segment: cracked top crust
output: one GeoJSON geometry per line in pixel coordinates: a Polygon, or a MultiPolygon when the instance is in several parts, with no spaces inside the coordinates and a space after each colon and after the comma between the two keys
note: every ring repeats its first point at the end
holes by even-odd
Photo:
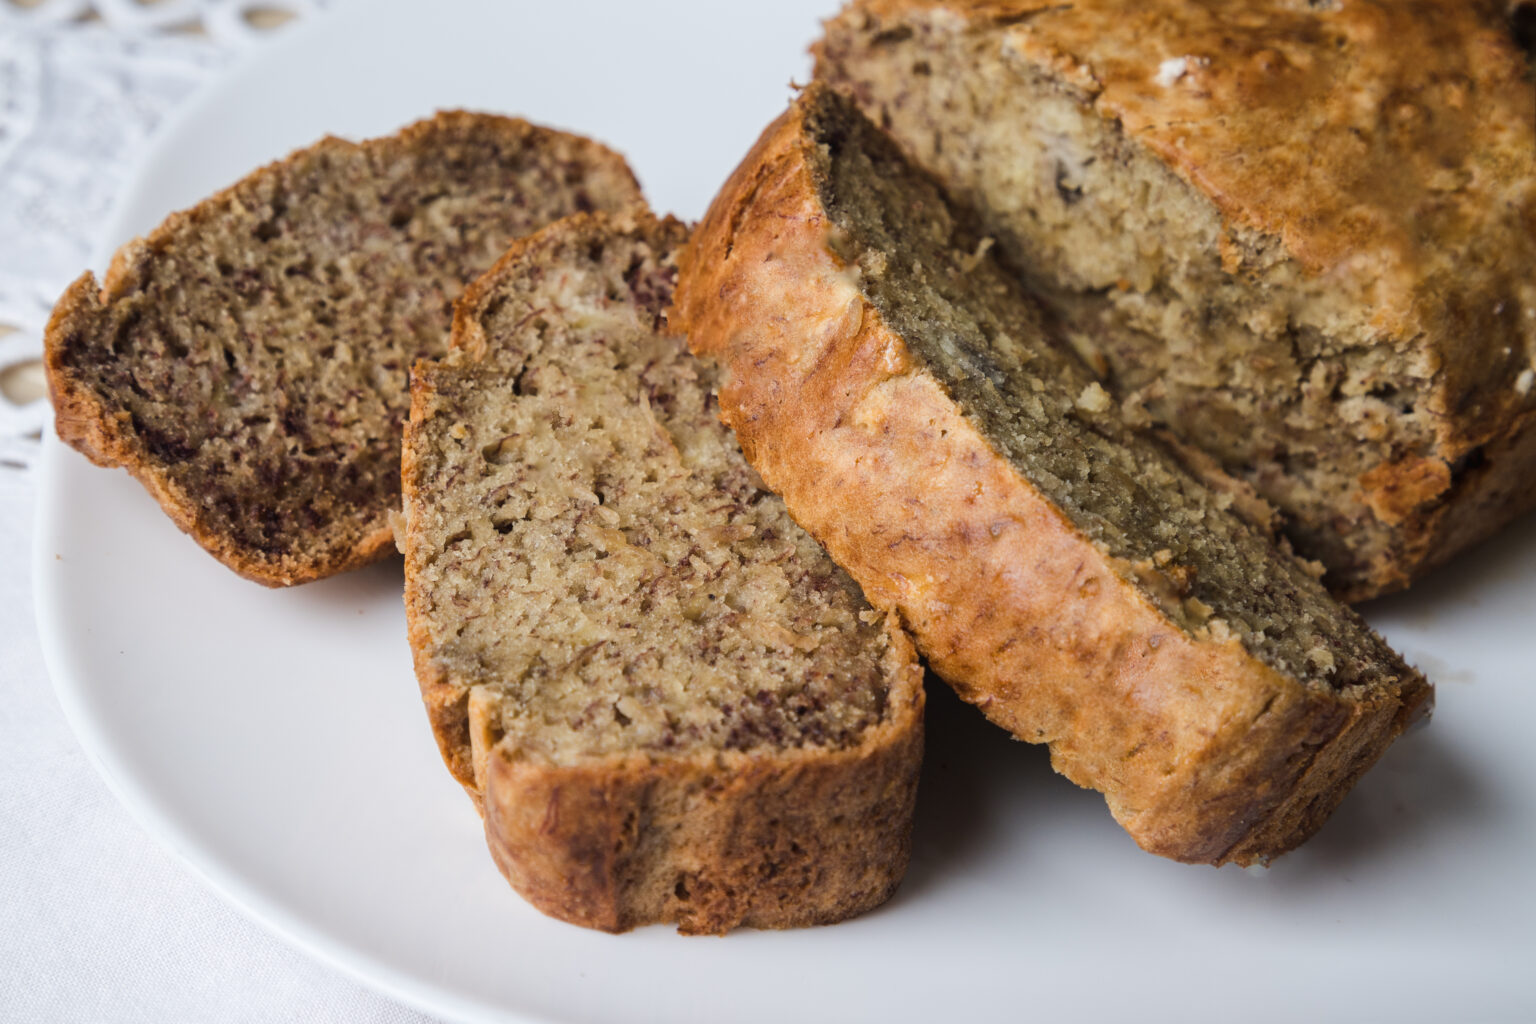
{"type": "Polygon", "coordinates": [[[929,17],[996,32],[1005,53],[1052,70],[1211,199],[1231,222],[1280,237],[1290,255],[1314,274],[1355,269],[1378,276],[1378,307],[1401,315],[1412,304],[1416,281],[1437,270],[1445,248],[1466,239],[1501,239],[1529,256],[1536,227],[1536,91],[1500,4],[1487,0],[1155,0],[1134,4],[1111,0],[1052,3],[1029,0],[869,0],[842,16],[929,17]]]}
{"type": "Polygon", "coordinates": [[[1205,449],[1277,506],[1298,549],[1328,565],[1330,586],[1351,601],[1399,588],[1531,508],[1536,496],[1524,483],[1536,461],[1536,84],[1526,60],[1536,5],[1526,0],[1160,0],[1134,5],[1118,0],[1050,4],[1020,0],[855,0],[833,19],[816,47],[817,77],[850,94],[965,203],[977,205],[1008,264],[1052,305],[1063,329],[1129,410],[1205,449]]]}

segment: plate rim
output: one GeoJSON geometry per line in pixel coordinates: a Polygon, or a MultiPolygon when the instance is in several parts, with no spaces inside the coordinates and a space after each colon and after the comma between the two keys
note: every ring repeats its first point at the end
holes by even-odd
{"type": "MultiPolygon", "coordinates": [[[[80,673],[71,667],[74,656],[60,626],[67,616],[50,567],[57,511],[64,504],[62,459],[85,459],[57,438],[51,401],[44,411],[34,508],[36,526],[31,567],[34,613],[43,660],[51,688],[80,750],[118,803],[155,845],[169,853],[227,906],[274,937],[336,971],[357,984],[425,1014],[460,1021],[496,1020],[520,1024],[563,1024],[556,1019],[491,1004],[444,986],[435,986],[370,957],[307,922],[229,868],[168,811],[143,782],[114,759],[110,733],[90,709],[76,683],[80,673]]],[[[240,54],[224,73],[200,87],[157,125],[127,174],[90,256],[92,272],[103,271],[119,247],[138,235],[130,213],[139,205],[148,174],[170,140],[223,101],[226,94],[246,87],[246,80],[312,36],[335,32],[338,21],[366,5],[355,2],[311,11],[308,17],[261,46],[240,54]]]]}

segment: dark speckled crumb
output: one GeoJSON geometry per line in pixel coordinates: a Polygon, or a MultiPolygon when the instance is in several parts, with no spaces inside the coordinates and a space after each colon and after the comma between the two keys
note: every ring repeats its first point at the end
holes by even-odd
{"type": "Polygon", "coordinates": [[[1397,659],[1357,615],[1334,601],[1304,563],[1276,551],[1269,538],[1231,511],[1230,491],[1212,489],[1156,443],[1127,426],[1088,368],[1064,345],[1051,343],[1034,305],[985,250],[980,233],[963,221],[966,211],[950,205],[930,178],[912,168],[889,140],[843,98],[822,90],[807,112],[825,162],[814,168],[824,203],[839,231],[846,257],[860,264],[864,293],[948,389],[998,451],[1112,557],[1165,614],[1187,632],[1230,627],[1255,656],[1288,676],[1339,689],[1382,683],[1397,659]]]}
{"type": "Polygon", "coordinates": [[[623,160],[591,142],[505,118],[455,113],[413,126],[401,135],[357,145],[330,139],[254,174],[125,250],[108,281],[104,304],[81,310],[61,302],[51,370],[126,429],[135,454],[189,497],[183,516],[254,563],[332,562],[381,529],[387,512],[399,504],[399,436],[408,408],[407,375],[413,361],[445,351],[452,304],[466,281],[488,267],[511,240],[578,209],[621,209],[640,198],[623,160]]]}
{"type": "MultiPolygon", "coordinates": [[[[684,340],[659,333],[675,275],[674,254],[641,238],[622,237],[582,252],[557,247],[533,270],[506,275],[467,302],[460,328],[483,340],[417,372],[425,406],[412,429],[413,474],[431,491],[406,511],[424,554],[409,560],[410,587],[426,601],[432,658],[457,685],[496,694],[500,735],[511,735],[519,748],[562,760],[617,749],[662,751],[851,746],[885,715],[884,629],[853,583],[791,519],[779,499],[767,492],[718,418],[715,370],[689,354],[684,340]]],[[[675,247],[685,232],[670,222],[661,238],[675,247]]]]}

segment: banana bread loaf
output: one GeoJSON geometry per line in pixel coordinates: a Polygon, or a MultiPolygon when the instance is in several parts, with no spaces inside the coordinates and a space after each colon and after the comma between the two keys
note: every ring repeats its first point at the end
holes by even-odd
{"type": "Polygon", "coordinates": [[[890,896],[905,869],[922,741],[922,678],[911,643],[893,621],[872,611],[853,584],[764,488],[717,417],[714,371],[660,330],[685,229],[637,214],[623,219],[575,216],[516,244],[459,302],[450,354],[415,370],[403,459],[406,604],[418,678],[446,762],[480,807],[491,852],[512,885],[541,911],[578,924],[613,931],[667,920],[692,933],[827,923],[864,911],[890,896]]]}
{"type": "Polygon", "coordinates": [[[258,171],[119,250],[101,288],[87,272],[60,299],[46,333],[46,362],[59,436],[101,465],[125,467],[137,477],[183,530],[240,575],[274,586],[304,582],[363,564],[391,550],[387,514],[399,504],[399,435],[408,407],[407,373],[414,358],[444,352],[453,301],[466,282],[490,266],[510,241],[572,211],[622,208],[641,199],[637,183],[620,156],[588,140],[502,117],[453,112],[414,125],[395,136],[357,144],[330,138],[258,171]]]}
{"type": "Polygon", "coordinates": [[[1396,589],[1536,504],[1536,429],[1536,85],[1516,39],[1523,8],[1503,0],[1079,0],[857,0],[829,22],[817,49],[817,77],[848,93],[955,196],[980,209],[999,252],[1047,304],[1129,416],[1166,425],[1212,454],[1281,509],[1298,550],[1327,564],[1329,585],[1350,600],[1396,589]]]}
{"type": "Polygon", "coordinates": [[[673,324],[701,351],[724,361],[721,407],[752,465],[880,608],[900,611],[934,670],[996,722],[1026,741],[1048,743],[1058,771],[1105,794],[1112,812],[1143,848],[1185,861],[1252,863],[1284,853],[1310,835],[1409,720],[1427,710],[1432,692],[1352,611],[1334,601],[1307,567],[1233,512],[1231,491],[1212,489],[1160,445],[1132,431],[1086,365],[1045,331],[1032,301],[987,252],[987,238],[846,99],[815,85],[759,141],[701,221],[681,261],[673,324]]]}

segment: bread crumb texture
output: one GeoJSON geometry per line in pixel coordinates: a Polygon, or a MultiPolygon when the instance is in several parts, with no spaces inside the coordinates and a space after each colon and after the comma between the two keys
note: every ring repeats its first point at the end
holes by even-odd
{"type": "Polygon", "coordinates": [[[404,454],[406,605],[418,677],[446,761],[482,809],[491,853],[515,889],[546,914],[607,931],[670,920],[689,933],[830,923],[867,910],[890,897],[906,868],[922,745],[923,678],[912,644],[894,620],[878,614],[748,466],[716,407],[717,372],[663,330],[663,309],[671,300],[684,226],[639,214],[569,218],[518,244],[459,303],[450,355],[416,369],[404,454]]]}
{"type": "Polygon", "coordinates": [[[638,242],[595,246],[590,254],[552,253],[538,274],[504,279],[470,311],[475,340],[420,374],[425,397],[415,434],[418,476],[430,492],[410,509],[419,538],[413,585],[425,596],[432,655],[461,686],[488,688],[499,697],[496,730],[522,752],[564,762],[618,749],[658,752],[801,747],[847,748],[885,715],[884,630],[852,582],[791,519],[746,463],[717,413],[715,370],[688,354],[685,341],[661,334],[660,314],[676,275],[671,254],[638,242]]]}
{"type": "Polygon", "coordinates": [[[1286,676],[1333,688],[1367,687],[1391,682],[1402,674],[1401,662],[1357,616],[1334,601],[1304,565],[1276,550],[1269,537],[1231,510],[1231,502],[1165,448],[1126,425],[1100,383],[1070,350],[1052,341],[1036,305],[995,260],[972,258],[978,229],[866,119],[831,93],[806,106],[812,174],[844,255],[861,267],[861,290],[925,367],[939,380],[980,434],[1089,538],[1174,622],[1190,633],[1207,633],[1214,618],[1235,632],[1253,655],[1286,676]],[[1316,656],[1332,648],[1339,658],[1316,656]]]}
{"type": "Polygon", "coordinates": [[[624,208],[641,198],[623,159],[592,142],[509,118],[454,112],[413,125],[398,135],[357,144],[330,138],[258,171],[119,251],[101,291],[88,274],[61,300],[48,331],[48,363],[61,436],[102,463],[126,465],[145,482],[182,526],[231,567],[269,584],[300,582],[377,557],[388,549],[387,512],[398,505],[400,431],[408,409],[407,371],[415,359],[445,352],[452,303],[466,282],[491,265],[510,241],[573,211],[624,208]]]}

